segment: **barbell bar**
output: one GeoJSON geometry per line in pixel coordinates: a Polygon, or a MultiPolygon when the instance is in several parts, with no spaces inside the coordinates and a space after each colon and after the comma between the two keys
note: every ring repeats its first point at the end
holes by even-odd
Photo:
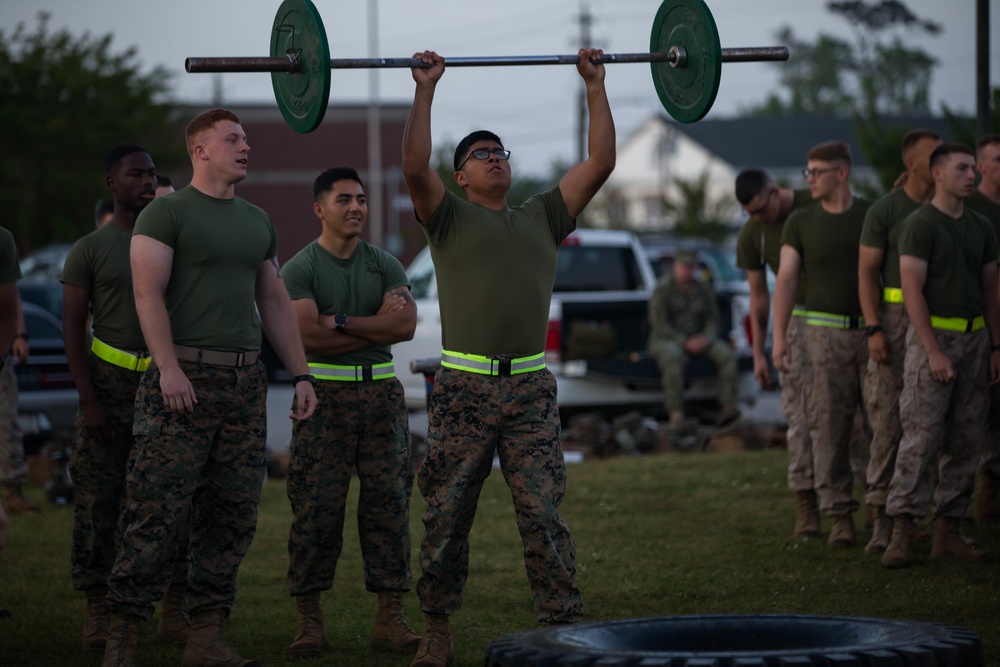
{"type": "MultiPolygon", "coordinates": [[[[329,45],[320,15],[311,0],[284,0],[278,9],[272,29],[270,57],[192,57],[185,60],[185,70],[190,73],[270,72],[279,109],[287,123],[297,132],[311,132],[322,122],[329,101],[331,69],[354,69],[430,67],[418,58],[330,58],[329,45]]],[[[704,117],[714,103],[719,87],[722,63],[784,61],[790,56],[785,46],[721,48],[715,21],[704,0],[663,0],[654,20],[648,53],[605,54],[593,62],[603,64],[628,63],[650,63],[655,88],[665,110],[680,122],[694,122],[704,117]]],[[[566,55],[457,57],[444,59],[447,67],[520,66],[577,64],[578,55],[566,55]]]]}

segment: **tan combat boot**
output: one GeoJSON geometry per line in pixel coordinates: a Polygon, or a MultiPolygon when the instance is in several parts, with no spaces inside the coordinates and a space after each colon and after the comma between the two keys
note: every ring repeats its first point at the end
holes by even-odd
{"type": "Polygon", "coordinates": [[[987,553],[962,537],[959,528],[959,522],[958,518],[939,517],[933,521],[931,558],[953,558],[961,560],[982,560],[986,558],[987,553]]]}
{"type": "Polygon", "coordinates": [[[421,637],[417,634],[407,625],[403,616],[403,593],[399,591],[384,591],[378,593],[378,610],[372,631],[371,644],[371,649],[404,654],[415,653],[420,643],[421,637]]]}
{"type": "Polygon", "coordinates": [[[139,617],[114,613],[110,615],[109,628],[102,667],[134,667],[134,660],[133,655],[137,641],[139,617]]]}
{"type": "Polygon", "coordinates": [[[892,517],[892,529],[890,541],[881,559],[881,564],[887,568],[901,568],[909,565],[910,547],[915,535],[915,519],[912,515],[901,514],[892,517]]]}
{"type": "Polygon", "coordinates": [[[873,522],[872,535],[864,550],[866,554],[884,553],[890,541],[892,530],[892,518],[886,514],[884,506],[870,506],[873,510],[873,522]]]}
{"type": "Polygon", "coordinates": [[[797,492],[796,520],[794,534],[798,538],[818,538],[821,534],[819,509],[815,492],[811,490],[797,492]]]}
{"type": "Polygon", "coordinates": [[[329,643],[325,628],[320,602],[321,593],[319,591],[296,596],[296,602],[298,614],[298,624],[297,631],[289,650],[293,655],[302,656],[318,655],[329,647],[329,643]]]}
{"type": "Polygon", "coordinates": [[[16,483],[4,485],[2,496],[2,501],[6,511],[9,515],[30,514],[35,514],[39,512],[39,508],[28,500],[24,495],[21,485],[16,483]]]}
{"type": "Polygon", "coordinates": [[[855,527],[853,521],[853,516],[851,512],[847,512],[838,516],[834,517],[830,532],[828,539],[828,546],[835,548],[848,548],[856,546],[856,540],[855,527]]]}
{"type": "Polygon", "coordinates": [[[425,621],[423,635],[420,641],[416,656],[409,667],[450,667],[454,660],[453,637],[450,628],[449,616],[439,616],[425,615],[425,621]]]}
{"type": "Polygon", "coordinates": [[[105,650],[110,626],[110,619],[105,604],[106,588],[90,589],[85,591],[86,597],[85,615],[82,636],[82,646],[84,650],[92,651],[105,650]]]}
{"type": "Polygon", "coordinates": [[[184,612],[186,586],[182,584],[171,584],[160,606],[160,619],[157,631],[157,638],[177,645],[184,645],[190,634],[190,626],[187,617],[184,612]]]}
{"type": "Polygon", "coordinates": [[[229,646],[225,643],[223,635],[227,614],[225,609],[216,609],[206,612],[201,612],[190,617],[190,634],[187,640],[182,658],[182,667],[261,667],[259,662],[242,658],[229,646]]]}
{"type": "Polygon", "coordinates": [[[1000,478],[989,472],[983,471],[980,476],[976,500],[974,508],[974,518],[979,523],[987,524],[1000,523],[1000,478]]]}

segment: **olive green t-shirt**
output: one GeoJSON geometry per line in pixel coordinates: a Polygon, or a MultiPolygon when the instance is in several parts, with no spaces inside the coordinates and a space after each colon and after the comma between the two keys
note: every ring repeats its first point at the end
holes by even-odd
{"type": "MultiPolygon", "coordinates": [[[[402,286],[409,286],[406,274],[398,259],[381,249],[360,240],[351,258],[341,259],[331,254],[316,241],[311,242],[286,263],[282,269],[285,285],[292,300],[309,299],[315,302],[320,315],[333,315],[339,313],[362,317],[375,315],[381,307],[385,293],[402,286]]],[[[389,362],[392,358],[390,345],[374,345],[337,356],[307,355],[309,363],[352,365],[369,365],[389,362]]]]}
{"type": "Polygon", "coordinates": [[[225,351],[248,351],[261,349],[260,323],[255,304],[256,279],[262,263],[277,256],[277,235],[273,222],[263,210],[240,198],[217,199],[189,186],[153,201],[139,214],[133,234],[149,236],[174,250],[171,274],[165,297],[174,343],[197,348],[225,351]]]}
{"type": "Polygon", "coordinates": [[[505,354],[525,356],[544,351],[551,297],[557,262],[557,253],[562,240],[574,230],[575,222],[570,216],[558,187],[534,196],[520,206],[497,211],[467,202],[448,191],[432,217],[423,223],[436,273],[442,324],[442,343],[445,350],[491,356],[505,354]]]}
{"type": "Polygon", "coordinates": [[[807,310],[851,316],[861,314],[858,292],[858,245],[869,201],[855,196],[851,207],[843,213],[835,214],[825,211],[819,202],[793,212],[786,221],[781,243],[792,247],[800,254],[802,269],[809,278],[804,303],[807,310]]]}
{"type": "Polygon", "coordinates": [[[974,318],[983,314],[984,306],[982,295],[982,266],[996,262],[998,257],[998,243],[991,224],[987,219],[965,207],[961,218],[952,218],[932,205],[923,205],[904,220],[899,233],[899,255],[911,255],[927,261],[927,276],[923,291],[930,315],[942,317],[974,318]]]}
{"type": "Polygon", "coordinates": [[[922,205],[911,198],[900,188],[883,196],[873,203],[866,214],[860,241],[861,245],[877,248],[884,251],[881,275],[883,288],[901,288],[899,267],[898,235],[900,222],[922,205]]]}
{"type": "Polygon", "coordinates": [[[15,282],[22,277],[18,259],[16,244],[12,235],[6,228],[0,227],[0,284],[7,284],[15,282]]]}
{"type": "Polygon", "coordinates": [[[991,223],[995,234],[1000,242],[1000,204],[996,203],[989,199],[977,189],[965,201],[966,206],[986,217],[991,223]]]}
{"type": "MultiPolygon", "coordinates": [[[[748,220],[740,230],[737,240],[736,263],[738,267],[748,271],[764,270],[765,263],[776,276],[779,269],[781,240],[784,224],[791,212],[811,204],[813,200],[809,189],[793,190],[792,207],[786,215],[772,223],[768,223],[755,219],[748,220]]],[[[803,304],[806,288],[806,276],[801,274],[795,304],[803,304]]]]}
{"type": "Polygon", "coordinates": [[[66,258],[60,282],[85,290],[88,294],[93,321],[94,336],[101,341],[119,349],[135,351],[145,350],[146,346],[136,311],[130,262],[130,244],[132,231],[118,226],[113,223],[109,223],[101,228],[84,236],[75,243],[66,258]]]}

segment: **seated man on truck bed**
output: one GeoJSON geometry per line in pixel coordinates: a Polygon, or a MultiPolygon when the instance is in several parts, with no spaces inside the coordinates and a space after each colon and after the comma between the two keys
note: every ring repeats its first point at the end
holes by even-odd
{"type": "Polygon", "coordinates": [[[660,368],[665,407],[669,416],[671,428],[678,428],[684,422],[683,401],[683,370],[688,355],[706,355],[718,369],[719,394],[721,407],[717,420],[719,424],[727,423],[739,416],[735,406],[737,382],[735,357],[729,345],[718,339],[718,313],[716,300],[711,287],[695,280],[696,252],[683,250],[678,253],[670,275],[662,278],[656,286],[648,304],[650,333],[649,352],[660,368]]]}

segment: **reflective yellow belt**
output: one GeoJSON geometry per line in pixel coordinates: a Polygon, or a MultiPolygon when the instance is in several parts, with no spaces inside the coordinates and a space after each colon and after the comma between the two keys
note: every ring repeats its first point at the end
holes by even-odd
{"type": "Polygon", "coordinates": [[[505,376],[521,374],[543,369],[545,368],[544,352],[524,357],[513,357],[502,355],[491,357],[442,350],[441,365],[445,367],[483,375],[498,376],[505,376]]]}
{"type": "Polygon", "coordinates": [[[804,317],[808,314],[804,307],[800,306],[794,306],[792,312],[792,316],[800,317],[804,317]]]}
{"type": "Polygon", "coordinates": [[[865,322],[862,315],[856,315],[850,316],[814,311],[805,311],[806,325],[824,327],[836,329],[847,330],[861,329],[865,327],[865,322]]]}
{"type": "Polygon", "coordinates": [[[123,351],[106,344],[95,337],[93,340],[91,350],[96,356],[109,363],[133,371],[143,372],[147,370],[151,362],[151,357],[146,353],[141,353],[143,356],[123,351]]]}
{"type": "Polygon", "coordinates": [[[392,362],[370,365],[341,365],[312,363],[308,365],[308,370],[317,380],[330,381],[339,381],[356,382],[389,379],[395,377],[394,366],[392,362]]]}
{"type": "Polygon", "coordinates": [[[979,316],[970,319],[962,318],[947,318],[931,316],[931,323],[933,328],[938,329],[961,332],[973,332],[982,329],[985,325],[985,321],[983,316],[979,316]]]}
{"type": "Polygon", "coordinates": [[[903,294],[901,288],[884,288],[883,298],[885,302],[890,303],[899,304],[903,304],[903,294]]]}

